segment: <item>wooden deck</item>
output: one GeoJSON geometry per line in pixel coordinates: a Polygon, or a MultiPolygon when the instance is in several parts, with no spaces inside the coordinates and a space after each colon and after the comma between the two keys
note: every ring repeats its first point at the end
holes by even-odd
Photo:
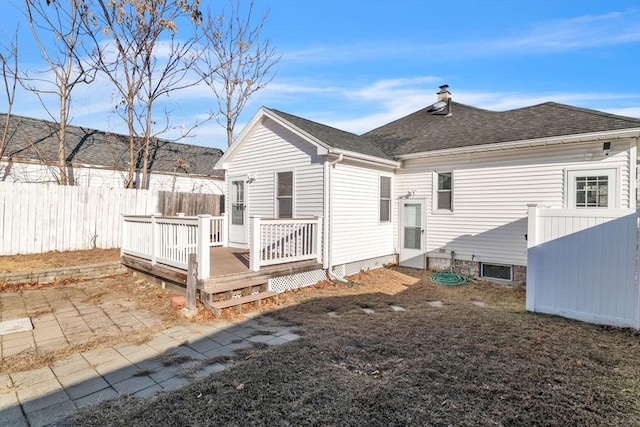
{"type": "MultiPolygon", "coordinates": [[[[322,265],[314,261],[301,261],[264,267],[258,272],[254,272],[249,269],[249,249],[240,249],[228,247],[211,247],[210,252],[210,278],[204,281],[198,288],[211,288],[219,284],[233,280],[262,280],[266,283],[269,278],[282,276],[310,270],[321,269],[322,265]]],[[[186,286],[187,271],[160,264],[151,265],[151,262],[134,256],[122,255],[122,263],[126,266],[153,276],[159,279],[186,286]]]]}

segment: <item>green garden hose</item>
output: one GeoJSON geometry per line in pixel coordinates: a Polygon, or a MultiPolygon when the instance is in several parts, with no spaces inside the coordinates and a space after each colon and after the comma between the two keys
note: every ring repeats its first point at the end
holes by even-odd
{"type": "Polygon", "coordinates": [[[468,281],[470,281],[469,277],[462,275],[450,272],[441,272],[433,274],[429,277],[431,282],[448,286],[455,286],[462,285],[468,281]]]}

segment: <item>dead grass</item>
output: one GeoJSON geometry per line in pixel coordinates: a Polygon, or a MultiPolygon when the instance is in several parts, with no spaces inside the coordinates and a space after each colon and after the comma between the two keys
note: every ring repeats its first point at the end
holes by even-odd
{"type": "Polygon", "coordinates": [[[261,346],[243,350],[241,359],[224,371],[193,382],[180,390],[168,391],[150,400],[122,398],[82,411],[75,419],[76,425],[114,426],[119,425],[262,425],[481,426],[640,425],[640,336],[631,330],[602,327],[559,318],[528,313],[524,309],[524,291],[480,283],[448,288],[428,282],[426,272],[396,269],[360,275],[361,282],[372,281],[372,288],[363,285],[348,287],[326,283],[287,295],[288,306],[270,314],[299,326],[303,338],[281,346],[261,346]],[[385,289],[386,274],[411,276],[401,291],[395,282],[385,289]],[[388,306],[398,304],[408,311],[395,313],[388,306]],[[431,307],[428,301],[443,301],[443,308],[431,307]],[[376,311],[369,316],[361,311],[363,305],[376,311]],[[489,304],[484,308],[473,305],[474,300],[489,304]],[[332,310],[338,317],[326,316],[332,310]]]}
{"type": "Polygon", "coordinates": [[[140,331],[123,332],[115,334],[103,335],[98,335],[88,339],[81,344],[69,345],[61,349],[42,353],[35,352],[27,350],[17,355],[4,358],[0,361],[0,374],[12,373],[42,368],[48,366],[71,355],[81,353],[94,349],[108,347],[125,342],[137,345],[141,345],[149,341],[153,338],[154,334],[162,330],[165,326],[160,325],[140,331]]]}
{"type": "Polygon", "coordinates": [[[8,256],[0,256],[0,273],[6,273],[44,269],[75,266],[112,261],[118,261],[120,256],[120,249],[92,249],[94,250],[68,251],[63,252],[55,251],[39,254],[23,254],[8,256]]]}

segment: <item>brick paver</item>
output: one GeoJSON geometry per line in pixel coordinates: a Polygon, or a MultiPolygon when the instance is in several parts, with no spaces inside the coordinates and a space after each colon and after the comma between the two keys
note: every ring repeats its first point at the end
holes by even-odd
{"type": "MultiPolygon", "coordinates": [[[[216,373],[232,365],[233,361],[220,361],[220,356],[234,357],[236,350],[258,343],[278,345],[300,338],[293,326],[284,325],[272,317],[251,313],[250,317],[238,323],[218,322],[211,325],[192,324],[169,328],[155,334],[151,340],[142,344],[124,343],[74,354],[41,369],[0,375],[0,425],[41,427],[63,420],[80,408],[126,394],[148,399],[161,391],[182,387],[193,379],[216,373]]],[[[91,283],[85,283],[85,290],[66,288],[31,290],[13,293],[0,294],[0,321],[30,316],[34,330],[0,336],[0,357],[4,358],[26,353],[44,353],[65,348],[70,345],[80,344],[99,334],[139,330],[160,325],[161,321],[152,314],[140,310],[129,300],[95,306],[85,303],[91,283]]]]}

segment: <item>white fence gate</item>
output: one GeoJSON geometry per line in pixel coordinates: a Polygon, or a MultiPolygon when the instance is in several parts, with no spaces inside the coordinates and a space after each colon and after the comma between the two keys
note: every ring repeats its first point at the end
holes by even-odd
{"type": "Polygon", "coordinates": [[[530,206],[529,210],[528,237],[527,284],[526,304],[529,311],[554,314],[589,322],[640,329],[640,285],[638,276],[639,262],[639,211],[616,209],[591,210],[583,209],[546,209],[530,206]]]}
{"type": "Polygon", "coordinates": [[[0,182],[0,255],[39,253],[56,250],[61,251],[97,248],[116,248],[120,246],[122,217],[124,213],[141,215],[154,213],[157,201],[157,194],[149,190],[117,189],[100,187],[61,186],[54,184],[0,182]]]}

